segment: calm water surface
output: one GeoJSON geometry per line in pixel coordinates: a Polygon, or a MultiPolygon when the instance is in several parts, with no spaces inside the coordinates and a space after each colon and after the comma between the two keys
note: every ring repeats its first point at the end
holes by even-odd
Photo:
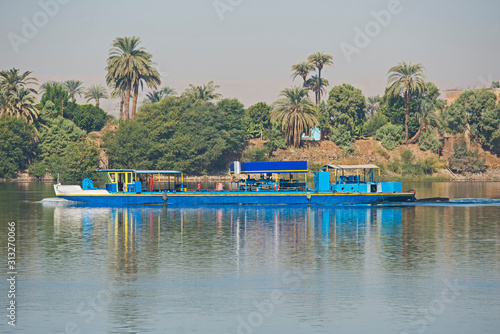
{"type": "Polygon", "coordinates": [[[489,200],[453,202],[449,204],[398,206],[230,206],[191,208],[152,206],[121,208],[103,208],[66,205],[54,200],[40,200],[54,196],[50,184],[0,184],[0,272],[1,333],[346,333],[500,333],[500,183],[488,182],[458,183],[407,183],[403,187],[416,189],[418,197],[447,196],[454,198],[481,198],[489,200]],[[8,222],[16,222],[16,328],[7,325],[8,289],[7,242],[8,222]]]}

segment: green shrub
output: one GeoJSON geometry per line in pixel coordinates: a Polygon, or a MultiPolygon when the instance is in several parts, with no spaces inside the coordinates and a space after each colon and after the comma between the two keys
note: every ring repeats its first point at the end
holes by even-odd
{"type": "Polygon", "coordinates": [[[425,175],[431,175],[436,171],[437,167],[437,163],[436,159],[431,157],[432,158],[428,158],[421,160],[418,162],[422,171],[425,175]]]}
{"type": "Polygon", "coordinates": [[[394,161],[390,162],[387,163],[387,169],[394,173],[398,173],[399,172],[401,167],[401,163],[400,163],[399,159],[395,159],[394,161]]]}
{"type": "Polygon", "coordinates": [[[267,161],[268,159],[268,155],[269,149],[265,146],[261,146],[263,147],[259,147],[251,148],[249,149],[244,152],[243,161],[248,162],[252,162],[267,161]]]}
{"type": "Polygon", "coordinates": [[[432,131],[428,130],[427,130],[423,132],[419,138],[418,143],[420,149],[426,151],[430,151],[434,153],[439,154],[441,150],[443,145],[442,142],[437,139],[432,131]]]}
{"type": "Polygon", "coordinates": [[[394,148],[404,143],[404,131],[402,125],[396,125],[389,123],[382,127],[376,132],[375,139],[381,141],[382,146],[389,150],[394,150],[394,148]]]}
{"type": "Polygon", "coordinates": [[[485,162],[485,158],[480,158],[478,150],[471,151],[467,150],[467,146],[465,142],[461,141],[454,144],[454,151],[452,155],[449,160],[449,167],[453,172],[458,173],[467,173],[465,172],[473,173],[484,172],[486,169],[485,162]]]}
{"type": "Polygon", "coordinates": [[[430,175],[434,173],[436,169],[436,160],[433,158],[428,158],[417,161],[411,150],[406,149],[401,152],[401,159],[394,162],[391,167],[393,172],[397,172],[400,171],[402,175],[407,176],[415,176],[430,175]]]}
{"type": "Polygon", "coordinates": [[[367,137],[371,137],[375,135],[377,131],[378,130],[388,123],[388,118],[380,112],[374,114],[372,118],[363,125],[363,129],[362,131],[363,135],[367,137]]]}
{"type": "Polygon", "coordinates": [[[29,159],[28,158],[33,151],[33,147],[34,129],[32,125],[27,123],[25,119],[7,116],[2,116],[0,119],[0,177],[5,178],[15,177],[15,173],[24,169],[29,159]]]}
{"type": "Polygon", "coordinates": [[[28,172],[30,176],[38,178],[42,178],[47,172],[47,168],[46,164],[42,161],[37,161],[28,166],[28,172]]]}
{"type": "Polygon", "coordinates": [[[342,147],[351,145],[355,138],[355,136],[351,130],[346,125],[342,124],[337,124],[332,130],[330,140],[339,146],[342,147]]]}

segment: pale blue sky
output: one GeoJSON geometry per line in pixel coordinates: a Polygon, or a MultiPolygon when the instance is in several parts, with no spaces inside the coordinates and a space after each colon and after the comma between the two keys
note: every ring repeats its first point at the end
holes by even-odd
{"type": "MultiPolygon", "coordinates": [[[[323,73],[332,85],[348,82],[363,90],[365,96],[383,94],[388,69],[402,60],[407,60],[425,65],[429,81],[435,82],[441,90],[448,89],[481,86],[492,80],[500,80],[500,1],[494,0],[467,1],[461,0],[399,0],[375,1],[362,0],[344,1],[308,0],[247,0],[135,1],[59,0],[63,2],[51,17],[43,12],[41,3],[52,3],[58,0],[36,0],[14,1],[0,0],[0,69],[18,67],[22,70],[31,70],[42,82],[48,79],[64,80],[81,79],[86,85],[104,82],[106,59],[112,40],[119,36],[139,36],[159,67],[163,77],[163,85],[173,86],[180,93],[191,83],[198,84],[213,80],[222,87],[220,92],[229,97],[236,97],[248,106],[259,101],[274,102],[283,88],[300,83],[298,79],[294,82],[290,78],[290,67],[318,49],[334,56],[335,66],[323,73]],[[368,27],[374,29],[368,46],[355,45],[355,28],[364,30],[368,27]],[[397,9],[385,26],[375,22],[372,12],[386,11],[391,4],[397,9]],[[347,44],[358,48],[358,53],[352,54],[350,63],[340,47],[347,44]],[[38,32],[25,36],[26,22],[34,23],[38,20],[38,32]],[[220,14],[215,9],[214,3],[225,4],[233,9],[220,14]],[[17,54],[10,40],[15,36],[26,38],[17,48],[17,54]]],[[[109,101],[102,105],[110,111],[116,107],[109,101]]]]}

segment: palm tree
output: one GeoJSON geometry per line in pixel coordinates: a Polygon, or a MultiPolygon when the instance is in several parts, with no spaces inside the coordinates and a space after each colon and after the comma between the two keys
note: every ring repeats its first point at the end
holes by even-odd
{"type": "Polygon", "coordinates": [[[84,93],[84,89],[82,85],[82,81],[78,80],[68,80],[63,83],[63,87],[68,91],[69,95],[73,102],[76,100],[75,95],[79,94],[80,98],[84,93]]]}
{"type": "Polygon", "coordinates": [[[419,122],[419,128],[416,134],[412,138],[407,141],[408,144],[412,144],[416,142],[419,138],[423,131],[430,128],[440,128],[442,125],[442,121],[436,110],[435,106],[431,102],[425,99],[421,102],[419,110],[417,114],[417,118],[419,122]]]}
{"type": "Polygon", "coordinates": [[[189,98],[194,101],[199,101],[203,103],[216,99],[215,100],[221,99],[222,95],[214,91],[221,87],[218,85],[214,85],[214,81],[210,81],[208,84],[200,86],[195,86],[190,84],[188,89],[183,92],[182,96],[189,98]]]}
{"type": "MultiPolygon", "coordinates": [[[[4,70],[0,71],[0,90],[5,91],[14,91],[16,88],[21,87],[25,88],[28,85],[38,85],[38,79],[28,76],[33,72],[29,71],[25,71],[25,72],[19,75],[19,69],[13,68],[9,70],[4,70]]],[[[36,90],[32,88],[27,88],[30,92],[37,94],[36,90]]]]}
{"type": "Polygon", "coordinates": [[[123,113],[124,101],[125,95],[126,95],[124,90],[123,90],[116,89],[112,91],[110,95],[113,99],[119,98],[120,99],[119,106],[119,119],[123,119],[124,117],[123,113]]]}
{"type": "Polygon", "coordinates": [[[315,97],[316,105],[318,105],[321,99],[321,96],[327,92],[326,88],[329,84],[329,83],[326,79],[322,78],[321,79],[317,76],[314,76],[309,79],[308,79],[306,83],[306,87],[315,93],[315,97]]]}
{"type": "Polygon", "coordinates": [[[306,87],[306,83],[307,77],[310,71],[311,71],[316,67],[312,64],[310,64],[306,62],[302,62],[300,63],[292,66],[293,75],[292,73],[293,80],[294,79],[298,76],[302,77],[303,81],[303,87],[306,87]]]}
{"type": "Polygon", "coordinates": [[[143,104],[152,104],[160,101],[163,97],[163,95],[161,91],[153,91],[146,94],[146,98],[143,100],[143,104]]]}
{"type": "Polygon", "coordinates": [[[308,95],[308,90],[302,87],[295,86],[295,87],[285,89],[280,93],[281,98],[274,103],[271,113],[271,120],[282,124],[282,129],[285,133],[286,140],[288,146],[299,147],[301,143],[301,137],[304,132],[309,133],[310,129],[318,125],[319,123],[316,114],[316,107],[308,95]]]}
{"type": "Polygon", "coordinates": [[[159,101],[168,96],[172,96],[176,94],[176,91],[172,88],[167,86],[157,91],[155,90],[146,94],[146,98],[143,100],[143,104],[147,104],[159,102],[159,101]]]}
{"type": "Polygon", "coordinates": [[[144,48],[138,46],[140,43],[140,38],[134,36],[132,37],[119,37],[115,39],[109,52],[106,69],[107,70],[106,79],[108,86],[112,87],[117,80],[123,80],[125,87],[125,115],[128,120],[130,117],[129,110],[130,98],[132,87],[135,83],[138,91],[140,81],[142,76],[148,75],[151,64],[151,55],[145,51],[144,48]]]}
{"type": "Polygon", "coordinates": [[[4,114],[18,117],[22,117],[28,122],[33,124],[37,119],[40,111],[35,107],[36,102],[36,98],[33,94],[38,92],[33,88],[27,87],[27,85],[38,85],[36,78],[30,77],[31,71],[27,71],[19,75],[19,69],[13,68],[14,69],[0,71],[0,114],[4,114]]]}
{"type": "Polygon", "coordinates": [[[60,85],[60,83],[56,81],[52,80],[51,80],[44,82],[40,87],[40,91],[45,93],[49,87],[53,87],[52,88],[57,85],[60,85]]]}
{"type": "Polygon", "coordinates": [[[22,87],[18,87],[13,93],[11,99],[11,110],[10,114],[18,117],[22,117],[28,122],[32,124],[36,121],[40,113],[36,106],[36,99],[30,90],[22,87]]]}
{"type": "Polygon", "coordinates": [[[175,96],[177,93],[174,88],[168,87],[170,86],[165,86],[165,87],[161,89],[161,91],[165,97],[168,96],[175,96]]]}
{"type": "Polygon", "coordinates": [[[366,108],[366,112],[367,116],[371,117],[379,110],[380,106],[379,97],[377,96],[373,96],[371,97],[367,97],[366,100],[367,107],[366,108]]]}
{"type": "Polygon", "coordinates": [[[388,73],[388,85],[389,87],[387,93],[391,96],[396,96],[403,95],[405,102],[405,140],[408,141],[409,137],[408,124],[409,114],[412,96],[415,92],[419,94],[425,91],[425,80],[424,67],[420,64],[414,64],[404,61],[391,68],[388,73]]]}
{"type": "Polygon", "coordinates": [[[326,70],[326,66],[333,66],[333,57],[321,51],[318,51],[309,56],[307,62],[317,67],[318,69],[318,76],[320,83],[321,81],[321,72],[324,67],[326,70]]]}
{"type": "Polygon", "coordinates": [[[119,108],[119,119],[124,119],[124,106],[126,94],[126,80],[122,79],[118,79],[114,81],[109,85],[112,87],[111,98],[118,98],[120,99],[119,108]]]}
{"type": "Polygon", "coordinates": [[[110,98],[108,97],[106,89],[101,85],[95,84],[88,88],[88,89],[85,93],[85,98],[87,98],[87,102],[91,101],[93,98],[95,101],[95,106],[99,108],[99,100],[101,99],[105,99],[110,98]]]}
{"type": "Polygon", "coordinates": [[[153,67],[154,64],[151,59],[153,57],[148,53],[148,65],[141,68],[139,70],[134,76],[133,85],[134,92],[133,96],[132,115],[132,119],[135,116],[137,103],[139,88],[143,89],[144,82],[149,88],[156,89],[161,83],[161,76],[158,70],[153,67]]]}

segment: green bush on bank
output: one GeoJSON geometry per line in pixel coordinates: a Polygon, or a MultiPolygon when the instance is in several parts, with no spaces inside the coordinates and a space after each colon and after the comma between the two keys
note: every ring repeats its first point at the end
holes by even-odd
{"type": "Polygon", "coordinates": [[[424,130],[418,140],[418,144],[420,149],[424,151],[430,151],[434,153],[439,154],[440,153],[443,146],[443,144],[440,140],[439,141],[431,130],[426,130],[425,132],[424,130]]]}
{"type": "Polygon", "coordinates": [[[6,116],[0,116],[0,178],[9,178],[14,177],[17,172],[25,168],[31,156],[31,152],[33,151],[35,130],[33,126],[21,118],[6,116]]]}
{"type": "Polygon", "coordinates": [[[404,143],[404,130],[402,125],[396,125],[389,123],[382,127],[376,132],[375,139],[381,141],[382,146],[387,149],[392,151],[396,147],[404,143]]]}
{"type": "Polygon", "coordinates": [[[485,158],[480,158],[478,150],[471,151],[467,149],[467,145],[464,141],[460,141],[455,143],[453,149],[453,154],[448,161],[450,170],[456,173],[473,173],[484,172],[486,169],[485,162],[485,158]]]}
{"type": "Polygon", "coordinates": [[[372,117],[372,118],[363,125],[363,135],[367,137],[374,137],[377,131],[388,123],[388,118],[380,112],[376,112],[372,117]]]}
{"type": "Polygon", "coordinates": [[[404,176],[417,176],[432,175],[437,169],[437,163],[436,159],[432,158],[426,158],[421,160],[417,160],[413,154],[410,149],[404,149],[400,155],[400,159],[395,159],[394,161],[387,164],[387,168],[392,172],[404,176]]]}

